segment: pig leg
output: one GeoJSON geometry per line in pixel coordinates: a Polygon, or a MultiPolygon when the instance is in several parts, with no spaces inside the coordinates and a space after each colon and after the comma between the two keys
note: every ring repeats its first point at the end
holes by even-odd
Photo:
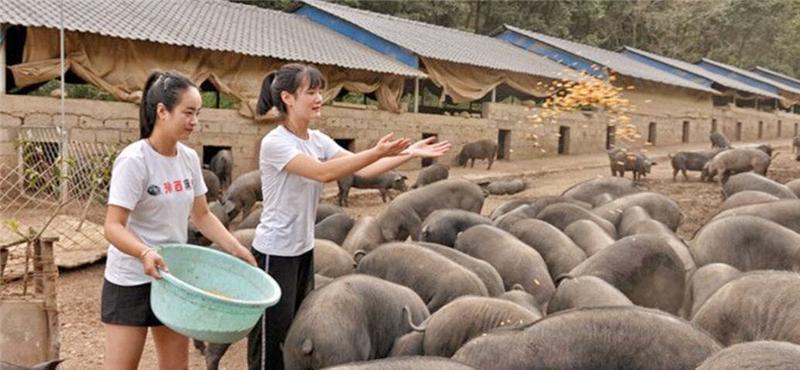
{"type": "Polygon", "coordinates": [[[4,274],[4,270],[9,256],[9,252],[7,249],[3,248],[4,249],[0,249],[0,282],[2,282],[4,274]]]}
{"type": "Polygon", "coordinates": [[[673,171],[673,182],[676,181],[676,176],[679,171],[679,169],[678,168],[674,168],[673,171]]]}
{"type": "Polygon", "coordinates": [[[688,174],[687,176],[687,171],[686,169],[682,169],[681,171],[686,181],[689,181],[688,174]]]}
{"type": "Polygon", "coordinates": [[[382,188],[380,189],[379,189],[383,204],[387,202],[388,189],[382,188]]]}
{"type": "Polygon", "coordinates": [[[224,344],[208,343],[208,345],[205,354],[205,359],[207,370],[218,370],[221,359],[227,351],[230,345],[231,344],[224,344]]]}
{"type": "Polygon", "coordinates": [[[250,212],[253,206],[253,203],[249,203],[249,201],[247,204],[243,204],[242,207],[242,214],[241,219],[243,220],[250,212]]]}
{"type": "Polygon", "coordinates": [[[193,344],[196,349],[202,354],[205,354],[206,346],[205,342],[197,340],[198,339],[193,339],[193,344]]]}
{"type": "Polygon", "coordinates": [[[349,205],[349,188],[344,188],[340,190],[339,199],[339,205],[343,207],[348,207],[349,205]]]}

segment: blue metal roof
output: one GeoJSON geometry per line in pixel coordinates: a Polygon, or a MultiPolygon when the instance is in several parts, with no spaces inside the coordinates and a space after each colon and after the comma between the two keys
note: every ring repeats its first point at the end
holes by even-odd
{"type": "MultiPolygon", "coordinates": [[[[622,54],[587,45],[561,39],[504,24],[503,29],[515,33],[517,37],[526,37],[533,41],[527,49],[533,52],[574,68],[585,70],[587,62],[596,65],[604,66],[621,75],[649,81],[717,94],[716,90],[698,83],[684,79],[637,61],[622,54]]],[[[513,43],[512,38],[507,32],[498,31],[495,35],[522,48],[524,44],[518,41],[513,43]]]]}
{"type": "Polygon", "coordinates": [[[300,4],[292,12],[308,16],[311,20],[326,26],[380,52],[390,55],[411,66],[411,56],[428,58],[505,71],[521,73],[553,79],[572,78],[567,68],[546,58],[527,52],[491,37],[359,9],[317,0],[301,0],[300,4]]]}
{"type": "Polygon", "coordinates": [[[780,73],[763,67],[757,66],[752,71],[762,76],[785,84],[796,88],[800,89],[800,80],[780,73]]]}
{"type": "Polygon", "coordinates": [[[770,91],[778,95],[782,91],[787,92],[791,94],[800,95],[800,90],[773,80],[767,78],[755,73],[723,63],[717,62],[707,58],[703,58],[695,64],[714,73],[727,77],[758,88],[770,91]]]}
{"type": "Polygon", "coordinates": [[[568,66],[574,69],[585,72],[597,78],[608,79],[608,70],[603,66],[599,66],[590,60],[571,54],[560,49],[556,48],[510,30],[507,30],[495,35],[495,38],[508,42],[514,45],[533,52],[538,55],[542,56],[568,66]]]}
{"type": "Polygon", "coordinates": [[[781,97],[770,91],[758,88],[736,80],[709,71],[697,65],[630,47],[623,47],[623,54],[629,57],[651,66],[676,75],[710,87],[713,82],[725,87],[757,95],[764,97],[781,99],[781,97]]]}

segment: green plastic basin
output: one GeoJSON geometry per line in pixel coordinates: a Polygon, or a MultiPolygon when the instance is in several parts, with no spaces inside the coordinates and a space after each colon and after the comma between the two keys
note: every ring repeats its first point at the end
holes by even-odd
{"type": "Polygon", "coordinates": [[[281,295],[280,287],[267,273],[231,255],[205,247],[186,244],[159,245],[156,249],[168,265],[169,272],[160,272],[162,278],[153,282],[151,292],[151,306],[157,318],[168,327],[177,332],[192,338],[213,343],[232,343],[246,336],[258,321],[265,309],[277,303],[281,295]]]}

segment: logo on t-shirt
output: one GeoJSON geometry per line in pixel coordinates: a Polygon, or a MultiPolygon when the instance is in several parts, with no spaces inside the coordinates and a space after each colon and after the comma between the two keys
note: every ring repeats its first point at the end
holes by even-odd
{"type": "Polygon", "coordinates": [[[188,179],[182,179],[184,180],[165,181],[160,187],[157,185],[150,185],[147,190],[149,194],[154,196],[158,195],[162,193],[166,194],[183,192],[185,190],[192,190],[192,182],[188,179]]]}
{"type": "Polygon", "coordinates": [[[146,192],[152,196],[156,196],[160,194],[161,192],[160,187],[156,185],[149,185],[146,192]]]}
{"type": "Polygon", "coordinates": [[[150,185],[147,189],[147,193],[153,196],[159,195],[163,193],[165,194],[176,193],[192,189],[192,182],[188,179],[182,179],[184,180],[165,181],[161,186],[155,185],[150,185]]]}

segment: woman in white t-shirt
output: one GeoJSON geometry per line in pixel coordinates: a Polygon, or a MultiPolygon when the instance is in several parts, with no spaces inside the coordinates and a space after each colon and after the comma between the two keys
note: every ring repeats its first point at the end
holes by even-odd
{"type": "Polygon", "coordinates": [[[280,346],[303,299],[314,287],[313,252],[315,214],[323,184],[353,174],[365,177],[377,176],[414,158],[441,156],[451,148],[448,142],[433,143],[434,137],[413,144],[407,139],[394,139],[392,134],[385,135],[373,148],[354,154],[340,147],[326,134],[309,128],[311,121],[320,117],[323,100],[321,92],[326,82],[320,72],[314,67],[301,64],[288,64],[264,78],[258,104],[259,113],[264,114],[274,107],[280,113],[279,124],[262,139],[259,164],[262,183],[263,209],[253,243],[253,252],[259,266],[269,273],[281,286],[282,296],[278,304],[267,309],[262,319],[251,332],[248,339],[248,364],[250,369],[284,369],[280,346]]]}
{"type": "Polygon", "coordinates": [[[108,207],[104,228],[106,239],[110,242],[101,299],[101,320],[104,324],[105,336],[105,350],[104,365],[105,369],[137,369],[149,328],[153,335],[160,369],[188,369],[188,339],[161,324],[150,308],[149,293],[151,279],[160,277],[158,270],[167,271],[168,267],[160,255],[150,247],[164,243],[186,243],[189,217],[202,233],[230,253],[254,265],[255,261],[251,253],[234,238],[210,211],[204,195],[207,189],[203,181],[200,162],[196,152],[179,141],[187,139],[197,124],[202,103],[199,91],[193,83],[180,74],[153,72],[146,81],[140,109],[140,139],[123,149],[114,163],[110,184],[108,207]]]}

